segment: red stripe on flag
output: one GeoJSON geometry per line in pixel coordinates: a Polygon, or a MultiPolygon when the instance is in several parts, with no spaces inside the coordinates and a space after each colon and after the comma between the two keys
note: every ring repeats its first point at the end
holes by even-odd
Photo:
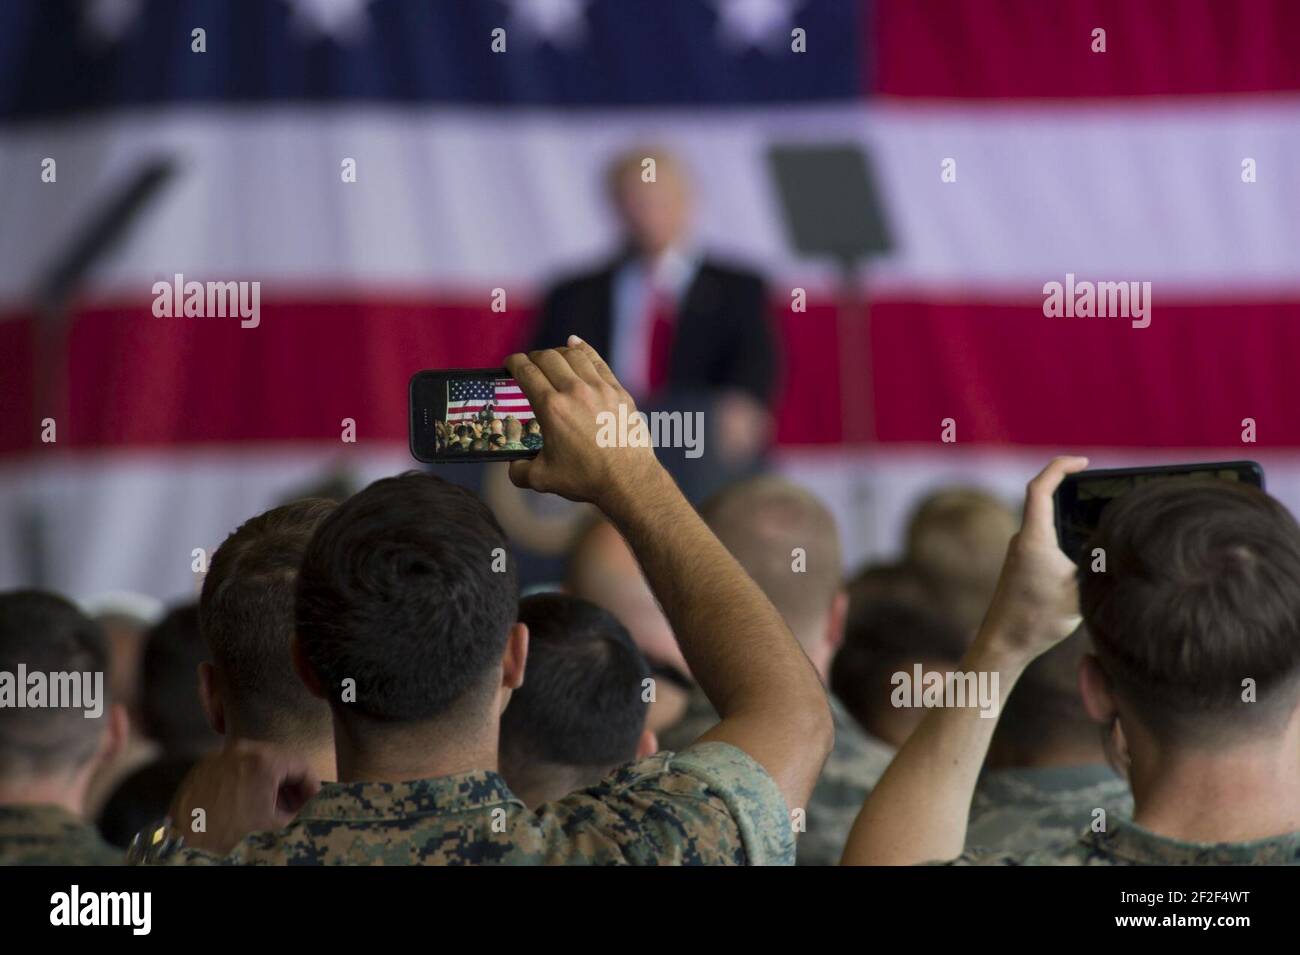
{"type": "Polygon", "coordinates": [[[0,452],[11,451],[33,447],[39,442],[39,421],[48,415],[48,411],[38,411],[34,406],[36,344],[33,335],[34,326],[32,322],[23,320],[0,321],[0,377],[0,452]]]}
{"type": "Polygon", "coordinates": [[[1133,447],[1228,447],[1240,444],[1244,418],[1255,418],[1259,445],[1300,447],[1300,379],[1295,367],[1300,351],[1300,302],[1209,304],[1162,304],[1156,293],[1149,328],[1133,328],[1126,318],[1045,318],[1040,301],[1018,305],[958,303],[891,302],[872,308],[872,339],[877,435],[880,441],[939,443],[943,418],[955,419],[958,443],[1133,447]]]}
{"type": "Polygon", "coordinates": [[[1300,56],[1296,55],[1300,26],[1300,3],[1292,0],[1000,0],[876,0],[867,43],[876,55],[865,58],[874,74],[866,79],[866,90],[890,96],[953,99],[1020,99],[1203,95],[1300,91],[1300,56]],[[1106,53],[1092,52],[1093,30],[1106,30],[1106,53]]]}
{"type": "MultiPolygon", "coordinates": [[[[955,419],[958,444],[1147,447],[1223,447],[1239,443],[1243,417],[1256,419],[1260,446],[1300,448],[1300,374],[1300,302],[1164,303],[1157,287],[1151,327],[1135,330],[1126,319],[1046,318],[1039,299],[1020,302],[878,300],[871,309],[870,360],[839,355],[834,306],[813,301],[806,313],[779,315],[783,384],[777,411],[779,442],[786,446],[841,443],[840,370],[842,361],[870,381],[878,440],[939,445],[943,418],[955,419]]],[[[406,441],[407,381],[416,370],[444,367],[493,367],[525,341],[532,312],[493,314],[474,304],[431,301],[263,303],[261,327],[242,330],[237,319],[153,318],[145,305],[80,311],[72,326],[68,358],[69,412],[58,424],[59,447],[159,447],[275,441],[338,442],[344,417],[356,420],[358,443],[406,441]]],[[[30,322],[1,320],[0,451],[37,447],[41,413],[33,408],[30,322]]]]}
{"type": "MultiPolygon", "coordinates": [[[[83,309],[74,320],[68,352],[68,416],[58,429],[60,446],[107,447],[270,441],[339,441],[342,418],[355,419],[357,440],[406,441],[408,380],[415,371],[435,368],[496,366],[524,340],[532,312],[522,308],[501,315],[465,301],[364,300],[360,301],[262,303],[260,326],[244,329],[237,318],[156,318],[149,304],[83,309]]],[[[31,412],[0,416],[0,451],[32,448],[37,432],[31,412]]],[[[0,321],[6,368],[17,366],[20,374],[31,376],[30,352],[10,357],[29,331],[27,321],[0,321]]],[[[19,390],[30,395],[30,377],[19,390]]],[[[29,396],[15,407],[31,408],[29,396]]]]}

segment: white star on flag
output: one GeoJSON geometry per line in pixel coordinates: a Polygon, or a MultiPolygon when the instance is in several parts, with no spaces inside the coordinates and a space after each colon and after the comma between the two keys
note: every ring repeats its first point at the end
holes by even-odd
{"type": "Polygon", "coordinates": [[[507,38],[513,29],[518,28],[528,38],[557,47],[574,47],[585,38],[587,28],[586,17],[586,8],[590,0],[501,0],[510,8],[507,23],[507,38]]]}
{"type": "Polygon", "coordinates": [[[116,44],[130,29],[135,20],[140,16],[143,0],[83,0],[81,11],[81,22],[82,32],[93,42],[103,45],[116,44]]]}
{"type": "Polygon", "coordinates": [[[305,35],[320,37],[329,37],[337,43],[358,43],[366,37],[370,28],[367,7],[373,0],[284,0],[292,10],[294,23],[297,29],[305,35]]]}
{"type": "Polygon", "coordinates": [[[718,14],[718,29],[721,40],[728,45],[741,49],[753,48],[773,52],[789,42],[794,10],[803,0],[711,0],[718,14]]]}

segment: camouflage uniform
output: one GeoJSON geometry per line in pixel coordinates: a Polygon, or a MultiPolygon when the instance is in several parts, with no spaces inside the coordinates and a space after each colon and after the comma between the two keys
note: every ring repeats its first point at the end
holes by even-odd
{"type": "Polygon", "coordinates": [[[285,830],[250,835],[225,858],[145,837],[132,847],[131,862],[176,864],[791,864],[794,856],[794,842],[784,799],[771,777],[744,751],[715,741],[676,754],[662,753],[617,769],[601,783],[530,812],[495,772],[481,771],[404,783],[326,783],[285,830]]]}
{"type": "Polygon", "coordinates": [[[120,865],[124,863],[124,853],[104,842],[92,826],[65,809],[56,805],[0,805],[0,865],[120,865]]]}
{"type": "Polygon", "coordinates": [[[1156,835],[1125,819],[1108,822],[1108,831],[1100,833],[1087,832],[1072,844],[1021,854],[1015,854],[970,850],[949,864],[971,865],[1300,865],[1300,832],[1250,842],[1210,844],[1189,843],[1156,835]]]}
{"type": "MultiPolygon", "coordinates": [[[[797,861],[799,865],[835,865],[839,862],[850,830],[866,798],[893,758],[894,749],[864,731],[832,693],[828,695],[835,731],[835,743],[806,807],[806,831],[798,836],[797,861]]],[[[698,686],[692,691],[684,717],[663,735],[660,744],[669,749],[687,745],[717,724],[719,717],[698,686]]]]}
{"type": "Polygon", "coordinates": [[[1107,826],[1114,817],[1132,818],[1132,799],[1126,782],[1102,764],[1067,767],[1021,768],[989,771],[982,775],[973,800],[966,848],[984,848],[1019,853],[1073,842],[1083,830],[1092,826],[1095,809],[1105,809],[1107,826]]]}

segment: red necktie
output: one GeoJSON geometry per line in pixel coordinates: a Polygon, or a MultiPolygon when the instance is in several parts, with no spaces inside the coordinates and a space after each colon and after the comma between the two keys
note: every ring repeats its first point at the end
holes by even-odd
{"type": "Polygon", "coordinates": [[[647,387],[651,395],[658,392],[668,383],[672,347],[675,328],[674,304],[671,298],[658,290],[652,290],[649,300],[650,316],[650,338],[649,336],[647,387]]]}

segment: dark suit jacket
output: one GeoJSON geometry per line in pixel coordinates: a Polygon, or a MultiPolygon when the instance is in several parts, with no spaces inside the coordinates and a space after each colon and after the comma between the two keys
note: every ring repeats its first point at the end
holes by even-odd
{"type": "MultiPolygon", "coordinates": [[[[763,282],[757,274],[704,258],[680,305],[670,361],[668,391],[696,392],[728,388],[744,390],[768,405],[774,393],[776,369],[775,349],[763,282]]],[[[564,280],[547,295],[533,340],[532,348],[562,347],[570,333],[579,335],[604,356],[610,357],[615,276],[624,259],[619,258],[594,272],[564,280]]]]}

